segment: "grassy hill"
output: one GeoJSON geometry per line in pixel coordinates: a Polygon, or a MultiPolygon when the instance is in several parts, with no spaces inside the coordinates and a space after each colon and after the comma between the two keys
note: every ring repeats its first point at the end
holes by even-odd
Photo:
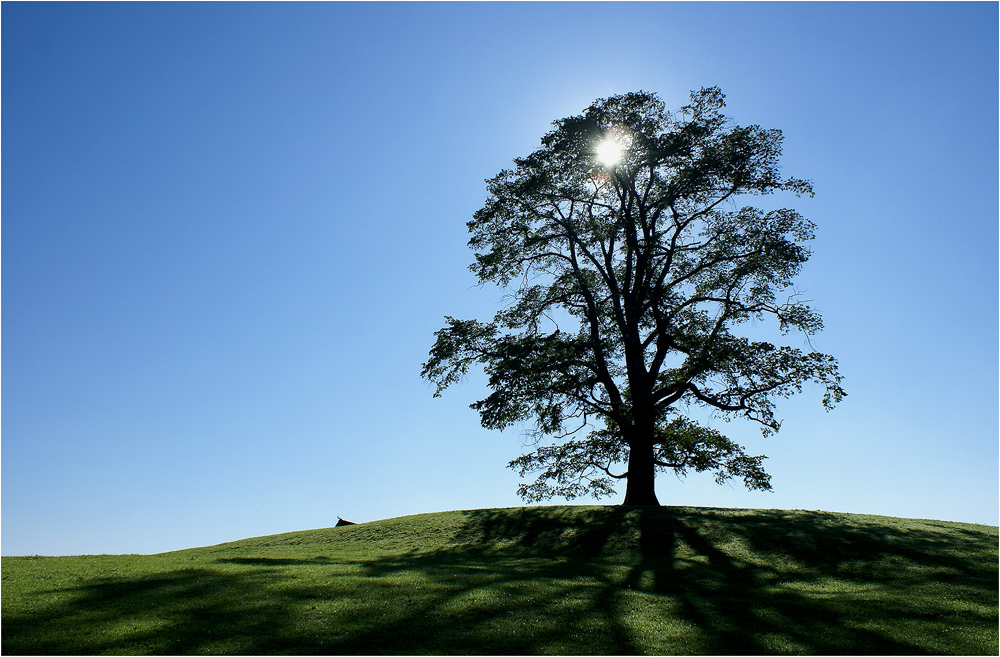
{"type": "Polygon", "coordinates": [[[267,536],[209,547],[145,556],[5,557],[2,561],[2,651],[6,654],[205,654],[210,653],[445,654],[754,654],[767,653],[998,654],[998,528],[923,520],[798,511],[553,506],[424,514],[343,527],[267,536]]]}

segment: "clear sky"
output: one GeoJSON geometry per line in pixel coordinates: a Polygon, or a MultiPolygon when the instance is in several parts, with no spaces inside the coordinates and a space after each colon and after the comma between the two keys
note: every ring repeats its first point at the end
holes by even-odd
{"type": "Polygon", "coordinates": [[[812,258],[798,281],[827,324],[815,347],[838,358],[849,398],[827,415],[814,388],[778,407],[784,428],[766,441],[748,424],[719,425],[754,453],[766,453],[773,494],[714,484],[710,475],[660,476],[656,493],[663,504],[825,510],[998,524],[998,4],[990,3],[295,4],[273,3],[2,3],[2,554],[155,553],[260,535],[425,512],[519,505],[516,474],[504,466],[523,450],[519,432],[486,432],[468,405],[486,394],[481,374],[436,399],[418,372],[444,316],[488,319],[498,307],[498,290],[473,287],[465,223],[486,199],[484,180],[533,150],[553,120],[579,113],[596,98],[641,89],[657,92],[674,109],[699,87],[719,85],[734,120],[785,131],[785,174],[813,180],[817,196],[792,203],[819,226],[812,258]]]}

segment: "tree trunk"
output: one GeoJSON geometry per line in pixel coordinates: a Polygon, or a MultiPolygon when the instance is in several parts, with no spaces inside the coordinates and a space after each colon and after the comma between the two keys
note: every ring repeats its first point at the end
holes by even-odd
{"type": "Polygon", "coordinates": [[[659,505],[655,492],[655,476],[653,446],[651,442],[637,441],[630,444],[628,463],[626,495],[622,505],[659,505]]]}

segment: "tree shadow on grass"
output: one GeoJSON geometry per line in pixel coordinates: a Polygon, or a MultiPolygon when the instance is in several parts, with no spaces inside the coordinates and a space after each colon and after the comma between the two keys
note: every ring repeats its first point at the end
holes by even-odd
{"type": "MultiPolygon", "coordinates": [[[[859,654],[993,653],[997,652],[997,540],[984,534],[944,525],[939,533],[926,521],[918,527],[873,523],[831,514],[801,512],[756,512],[740,514],[725,511],[613,507],[559,516],[528,508],[519,513],[497,510],[467,512],[467,522],[458,538],[465,543],[435,553],[388,557],[366,565],[373,577],[387,577],[400,572],[418,572],[430,580],[446,581],[462,569],[501,567],[488,561],[502,555],[511,560],[497,581],[535,583],[542,581],[560,582],[516,601],[521,614],[537,613],[557,620],[567,652],[659,653],[758,654],[768,653],[859,654]],[[599,628],[604,641],[567,642],[567,636],[584,636],[583,627],[599,628]],[[575,596],[581,601],[571,610],[559,603],[575,596]],[[541,556],[546,560],[533,571],[524,565],[541,556]],[[685,638],[677,624],[691,628],[685,638]]],[[[529,644],[509,644],[514,652],[544,652],[557,639],[535,632],[529,644]]]]}
{"type": "Polygon", "coordinates": [[[213,569],[193,568],[136,577],[111,577],[88,580],[75,587],[58,591],[69,600],[27,614],[12,616],[5,613],[3,620],[3,653],[8,654],[185,654],[213,652],[232,653],[266,652],[277,642],[276,629],[288,625],[290,610],[286,605],[269,603],[261,593],[283,576],[273,571],[257,571],[251,576],[219,572],[213,569]]]}
{"type": "Polygon", "coordinates": [[[848,518],[834,514],[780,511],[744,513],[704,510],[695,513],[653,508],[641,516],[643,561],[636,570],[647,569],[654,578],[653,590],[681,601],[683,615],[713,638],[705,648],[720,654],[756,654],[775,650],[815,654],[874,654],[973,653],[997,651],[997,538],[947,527],[948,533],[848,518]],[[670,543],[684,546],[668,558],[661,546],[670,543]],[[951,632],[946,641],[937,635],[951,632]]]}
{"type": "Polygon", "coordinates": [[[857,654],[996,653],[997,589],[996,538],[951,527],[938,531],[926,523],[916,529],[847,523],[833,514],[776,512],[732,513],[727,511],[607,507],[571,510],[544,508],[469,511],[452,544],[433,550],[365,556],[348,562],[329,557],[291,558],[267,555],[223,558],[201,567],[142,576],[93,578],[66,592],[62,601],[25,614],[3,616],[3,651],[10,654],[120,653],[195,654],[218,652],[233,654],[762,654],[766,653],[857,654]],[[937,587],[948,587],[950,599],[937,593],[937,587]]]}

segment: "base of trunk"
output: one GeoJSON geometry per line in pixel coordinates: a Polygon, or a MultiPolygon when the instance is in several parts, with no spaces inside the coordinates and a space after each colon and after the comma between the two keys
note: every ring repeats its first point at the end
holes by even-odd
{"type": "Polygon", "coordinates": [[[652,441],[630,444],[626,484],[626,492],[623,505],[628,506],[659,506],[655,491],[655,470],[652,441]]]}
{"type": "Polygon", "coordinates": [[[661,506],[657,499],[655,493],[651,493],[646,495],[631,495],[627,493],[622,505],[623,506],[661,506]]]}
{"type": "Polygon", "coordinates": [[[654,482],[652,477],[643,478],[645,480],[638,481],[630,477],[627,483],[625,498],[621,505],[626,506],[658,506],[660,505],[656,496],[654,482]]]}

